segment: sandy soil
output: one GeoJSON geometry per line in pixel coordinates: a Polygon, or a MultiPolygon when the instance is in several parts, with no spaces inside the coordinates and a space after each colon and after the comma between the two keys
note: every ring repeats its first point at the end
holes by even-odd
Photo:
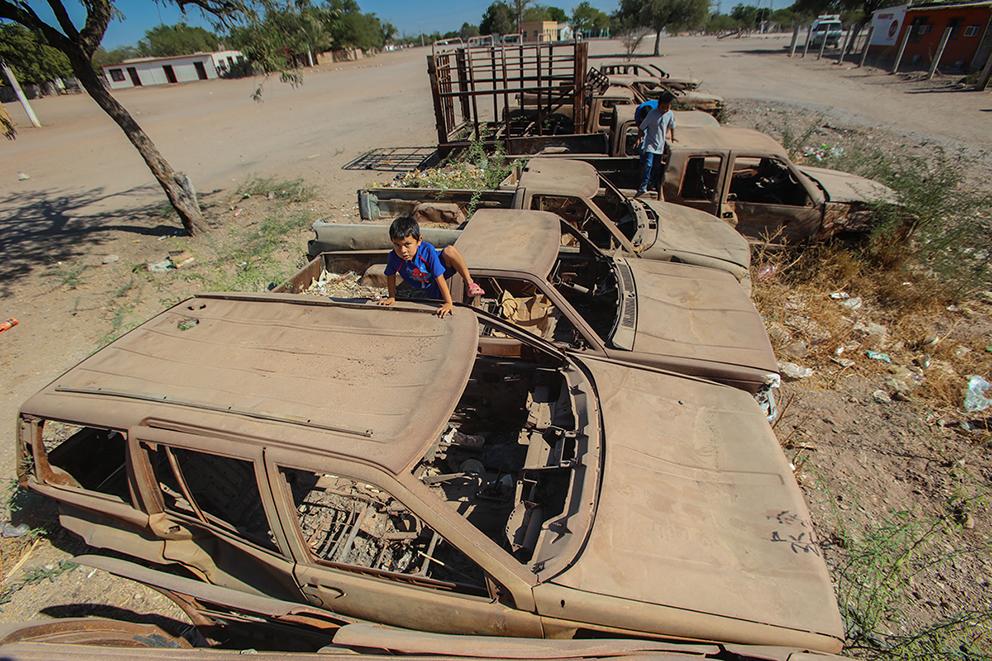
{"type": "MultiPolygon", "coordinates": [[[[300,219],[286,230],[302,253],[307,223],[319,217],[354,219],[354,190],[376,178],[372,173],[340,170],[342,165],[369,147],[432,145],[434,126],[423,48],[308,73],[298,90],[268,80],[262,104],[248,98],[258,81],[211,81],[174,87],[127,90],[118,94],[172,164],[190,175],[221,225],[210,237],[191,240],[175,236],[175,222],[162,210],[163,198],[143,163],[117,127],[85,96],[50,98],[34,102],[45,129],[22,128],[17,141],[0,145],[0,317],[17,316],[22,325],[0,335],[0,369],[6,377],[0,391],[0,420],[14,421],[19,405],[32,393],[99,346],[106,337],[155,313],[170,301],[201,288],[215,244],[256,226],[267,213],[286,210],[300,219]],[[281,200],[241,201],[233,191],[250,176],[303,179],[318,192],[314,200],[282,208],[281,200]],[[203,271],[134,275],[132,269],[183,248],[195,254],[203,271]]],[[[743,111],[736,121],[753,125],[782,113],[823,114],[831,124],[883,131],[889,144],[910,143],[923,150],[932,142],[987,165],[992,142],[992,95],[956,92],[944,81],[914,83],[873,70],[784,57],[787,35],[748,39],[676,38],[665,40],[660,65],[676,74],[702,78],[705,90],[722,95],[743,111]]],[[[830,538],[839,508],[847,522],[859,525],[894,508],[912,507],[925,491],[924,510],[954,486],[950,473],[960,459],[974,463],[979,480],[989,481],[988,461],[973,458],[986,441],[942,427],[906,402],[876,405],[869,395],[883,376],[845,373],[844,379],[786,386],[798,396],[778,435],[799,444],[789,452],[809,468],[803,483],[824,538],[830,538]],[[839,503],[837,493],[856,493],[854,503],[839,503]]],[[[0,612],[3,622],[71,612],[70,604],[89,604],[81,610],[177,623],[183,616],[158,593],[87,569],[75,569],[17,590],[0,612]]],[[[941,601],[963,599],[969,605],[988,607],[988,561],[968,565],[943,588],[926,586],[921,598],[939,612],[941,601]]],[[[23,579],[25,570],[56,564],[84,547],[63,532],[41,541],[14,577],[8,571],[27,546],[2,559],[6,588],[23,579]]],[[[9,435],[0,451],[0,477],[13,475],[13,450],[9,435]]],[[[976,544],[987,538],[989,522],[980,514],[968,533],[976,544]]],[[[51,520],[51,509],[30,501],[32,523],[51,520]]],[[[619,53],[618,42],[595,42],[592,53],[619,53]]],[[[21,126],[25,123],[19,106],[5,105],[21,126]]],[[[291,269],[299,254],[278,253],[291,269]]]]}

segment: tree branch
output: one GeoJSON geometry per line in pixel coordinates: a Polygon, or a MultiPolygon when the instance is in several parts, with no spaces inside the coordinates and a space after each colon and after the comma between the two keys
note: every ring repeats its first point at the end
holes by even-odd
{"type": "Polygon", "coordinates": [[[67,55],[74,49],[75,45],[70,39],[43,21],[26,3],[19,0],[0,0],[0,18],[11,20],[37,32],[41,33],[49,45],[60,50],[67,55]]]}
{"type": "MultiPolygon", "coordinates": [[[[87,10],[86,21],[77,41],[79,46],[83,51],[88,59],[92,59],[93,55],[100,44],[113,14],[113,9],[109,0],[83,0],[83,4],[87,10]]],[[[61,5],[61,0],[49,0],[57,2],[61,5]]]]}
{"type": "Polygon", "coordinates": [[[72,22],[64,6],[60,0],[47,0],[62,30],[69,39],[73,41],[77,41],[79,36],[75,26],[72,22]]]}

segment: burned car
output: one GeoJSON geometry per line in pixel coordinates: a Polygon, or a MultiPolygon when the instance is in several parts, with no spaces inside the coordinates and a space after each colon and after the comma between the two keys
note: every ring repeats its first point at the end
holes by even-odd
{"type": "Polygon", "coordinates": [[[654,64],[642,64],[628,61],[617,63],[603,64],[599,66],[599,72],[607,76],[618,75],[636,76],[640,78],[655,78],[667,87],[674,90],[692,90],[700,87],[701,81],[694,78],[674,77],[654,64]]]}
{"type": "Polygon", "coordinates": [[[896,202],[895,193],[886,186],[859,176],[828,169],[793,164],[783,146],[767,135],[751,129],[720,127],[678,130],[664,184],[664,197],[669,201],[705,211],[727,220],[747,237],[788,242],[823,239],[841,232],[863,232],[871,229],[871,205],[879,202],[892,204],[896,202]]]}
{"type": "MultiPolygon", "coordinates": [[[[749,289],[750,249],[746,241],[730,226],[709,214],[665,201],[628,198],[587,163],[565,158],[531,158],[519,175],[512,175],[495,191],[464,191],[421,188],[375,188],[358,191],[361,220],[386,221],[400,215],[418,215],[418,210],[439,203],[450,203],[459,206],[462,220],[471,207],[550,211],[562,217],[585,234],[599,248],[610,252],[618,250],[627,256],[652,260],[681,262],[727,271],[749,289]]],[[[315,224],[316,239],[310,243],[309,253],[311,257],[330,249],[320,240],[323,232],[336,232],[330,225],[315,224]]]]}
{"type": "MultiPolygon", "coordinates": [[[[22,484],[59,502],[61,524],[90,544],[152,566],[157,574],[225,593],[244,603],[298,603],[301,610],[434,632],[546,638],[630,637],[770,645],[838,652],[844,632],[819,544],[789,464],[756,402],[743,391],[699,379],[585,356],[578,358],[475,309],[460,307],[441,320],[430,305],[402,304],[387,308],[268,293],[200,295],[174,306],[82,361],[24,403],[18,421],[18,473],[22,484]]],[[[195,622],[210,615],[178,597],[195,622]]]]}
{"type": "MultiPolygon", "coordinates": [[[[728,384],[754,394],[771,419],[776,415],[774,395],[779,382],[778,365],[760,315],[747,294],[729,273],[693,265],[626,258],[604,254],[568,223],[549,212],[481,209],[454,240],[475,279],[487,294],[470,298],[460,277],[453,277],[450,286],[454,300],[463,301],[506,320],[566,350],[665,369],[728,384]]],[[[280,289],[295,293],[307,290],[315,279],[357,273],[362,285],[385,288],[384,267],[391,245],[384,227],[378,231],[378,245],[368,240],[361,250],[341,250],[319,254],[280,289]]],[[[358,228],[340,225],[330,228],[352,237],[358,228]]]]}

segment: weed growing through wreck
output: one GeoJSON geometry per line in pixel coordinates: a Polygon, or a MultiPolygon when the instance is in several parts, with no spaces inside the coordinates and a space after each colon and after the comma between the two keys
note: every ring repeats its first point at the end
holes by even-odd
{"type": "Polygon", "coordinates": [[[467,149],[454,160],[440,167],[408,173],[396,181],[393,185],[401,187],[432,188],[443,190],[470,190],[476,193],[471,199],[469,205],[469,214],[474,211],[481,198],[481,191],[497,189],[516,167],[522,167],[523,160],[511,160],[506,154],[501,144],[497,142],[492,148],[487,148],[484,135],[482,138],[473,138],[467,149]]]}
{"type": "Polygon", "coordinates": [[[980,611],[965,609],[922,627],[908,629],[903,621],[902,610],[908,602],[914,580],[930,580],[928,575],[965,554],[986,554],[990,548],[986,545],[976,548],[967,548],[957,534],[958,527],[945,519],[922,519],[908,512],[898,512],[883,520],[856,537],[840,532],[847,559],[836,571],[838,600],[845,623],[849,650],[856,650],[869,657],[889,659],[986,658],[992,649],[988,626],[992,621],[992,610],[980,611]]]}

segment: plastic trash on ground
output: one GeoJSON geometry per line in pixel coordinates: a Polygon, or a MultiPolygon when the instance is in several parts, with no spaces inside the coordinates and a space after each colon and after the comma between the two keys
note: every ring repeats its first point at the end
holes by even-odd
{"type": "Polygon", "coordinates": [[[965,412],[979,412],[988,409],[992,404],[992,398],[989,397],[989,390],[992,386],[989,382],[980,376],[974,375],[970,375],[963,403],[965,412]]]}

